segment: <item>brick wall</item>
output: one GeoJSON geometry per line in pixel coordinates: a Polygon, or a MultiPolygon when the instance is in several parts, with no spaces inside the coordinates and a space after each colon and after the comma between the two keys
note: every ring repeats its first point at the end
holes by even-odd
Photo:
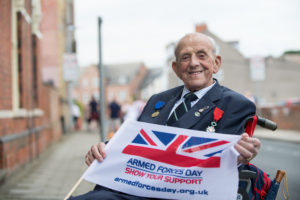
{"type": "Polygon", "coordinates": [[[260,110],[260,114],[264,117],[273,121],[277,123],[278,127],[278,129],[282,129],[299,130],[300,132],[300,105],[293,105],[289,106],[278,106],[261,108],[260,110]]]}
{"type": "Polygon", "coordinates": [[[42,86],[41,107],[40,109],[44,112],[42,116],[34,117],[24,117],[16,118],[0,119],[1,141],[0,146],[1,152],[0,169],[7,169],[9,174],[27,162],[37,157],[41,153],[53,142],[57,141],[61,136],[61,127],[59,119],[60,113],[60,109],[58,92],[51,86],[42,86]]]}
{"type": "Polygon", "coordinates": [[[140,98],[140,90],[138,88],[142,81],[145,77],[147,73],[147,68],[143,65],[142,65],[139,70],[138,73],[130,83],[131,94],[137,96],[137,98],[140,98]]]}
{"type": "MultiPolygon", "coordinates": [[[[23,15],[21,19],[21,37],[22,43],[21,48],[21,52],[22,78],[21,84],[23,91],[21,97],[22,107],[15,110],[13,108],[12,75],[12,34],[11,5],[12,1],[8,0],[0,1],[0,42],[1,46],[0,51],[0,78],[1,82],[0,87],[0,175],[0,183],[8,178],[20,169],[27,163],[35,159],[39,155],[52,143],[58,140],[61,136],[61,127],[60,123],[61,107],[59,99],[59,92],[52,86],[43,84],[41,76],[41,59],[40,46],[41,40],[37,40],[37,52],[36,56],[37,60],[36,71],[37,75],[34,80],[33,69],[33,50],[32,46],[33,34],[31,28],[31,24],[27,22],[23,15]],[[37,101],[34,100],[33,91],[33,85],[35,81],[37,84],[37,101]],[[40,113],[33,113],[37,111],[40,113]]],[[[31,15],[31,1],[25,1],[25,8],[28,14],[31,15]]]]}
{"type": "Polygon", "coordinates": [[[1,100],[0,107],[0,111],[1,109],[5,110],[11,107],[11,85],[7,83],[11,83],[11,57],[10,53],[11,47],[11,21],[10,17],[11,13],[11,6],[10,1],[0,1],[0,42],[1,46],[0,51],[0,78],[1,82],[0,87],[0,102],[1,100]]]}
{"type": "Polygon", "coordinates": [[[45,82],[51,82],[57,87],[61,87],[60,80],[60,70],[59,68],[60,60],[58,59],[60,55],[59,48],[60,48],[59,43],[59,36],[64,29],[60,26],[58,17],[59,17],[58,9],[58,5],[59,1],[55,0],[49,0],[45,1],[41,1],[42,11],[43,15],[42,22],[40,25],[40,30],[43,35],[43,39],[41,42],[42,47],[41,50],[41,63],[43,67],[41,71],[43,80],[45,82]]]}

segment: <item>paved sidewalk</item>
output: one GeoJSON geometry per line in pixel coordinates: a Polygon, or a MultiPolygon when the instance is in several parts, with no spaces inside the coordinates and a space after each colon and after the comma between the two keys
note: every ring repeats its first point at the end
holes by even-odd
{"type": "MultiPolygon", "coordinates": [[[[41,157],[36,165],[32,169],[28,170],[28,173],[24,176],[15,184],[1,188],[0,195],[0,199],[11,200],[62,200],[68,193],[87,168],[84,162],[84,157],[91,145],[97,143],[100,137],[99,137],[98,133],[76,132],[63,136],[62,140],[50,147],[41,157]]],[[[94,184],[83,181],[72,195],[78,195],[87,192],[93,188],[94,184]]]]}

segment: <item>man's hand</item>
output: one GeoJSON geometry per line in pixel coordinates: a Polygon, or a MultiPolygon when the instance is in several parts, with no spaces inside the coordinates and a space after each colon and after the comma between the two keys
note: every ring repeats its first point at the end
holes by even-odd
{"type": "Polygon", "coordinates": [[[247,164],[257,155],[261,145],[261,143],[259,139],[250,137],[249,136],[247,133],[243,133],[241,138],[235,146],[235,148],[240,154],[240,156],[238,158],[238,162],[240,163],[247,164]]]}
{"type": "Polygon", "coordinates": [[[105,160],[106,155],[105,148],[105,144],[101,142],[97,144],[92,146],[91,148],[88,152],[85,157],[85,163],[89,166],[90,166],[92,162],[96,159],[100,162],[102,162],[104,158],[105,160]]]}

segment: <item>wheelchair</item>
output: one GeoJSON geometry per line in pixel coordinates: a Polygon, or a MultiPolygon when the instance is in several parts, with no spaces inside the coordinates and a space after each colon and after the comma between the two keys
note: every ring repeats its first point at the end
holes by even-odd
{"type": "MultiPolygon", "coordinates": [[[[277,176],[273,180],[263,171],[254,165],[250,164],[245,165],[241,165],[239,168],[239,185],[237,195],[237,200],[275,200],[277,195],[281,180],[285,176],[285,172],[282,170],[278,170],[277,176]]],[[[273,131],[277,129],[277,124],[269,120],[263,118],[257,115],[251,117],[247,120],[245,128],[245,132],[249,134],[252,138],[256,125],[260,125],[261,127],[269,129],[273,131]]],[[[81,182],[82,177],[74,186],[67,196],[66,196],[64,200],[67,200],[76,188],[81,182]]],[[[79,199],[84,199],[84,197],[79,197],[79,199]]],[[[287,199],[289,198],[287,193],[287,199]]]]}
{"type": "MultiPolygon", "coordinates": [[[[247,200],[254,199],[271,200],[275,200],[279,189],[280,184],[282,180],[285,176],[285,170],[277,170],[276,176],[272,181],[269,177],[265,172],[261,170],[256,166],[249,163],[249,164],[241,166],[239,169],[239,187],[238,189],[237,200],[247,200]]],[[[253,136],[256,125],[258,125],[264,128],[274,131],[277,129],[277,124],[270,120],[261,117],[256,115],[247,120],[245,129],[247,134],[251,137],[253,136]]],[[[284,198],[289,200],[289,196],[286,187],[286,196],[284,193],[284,198]]]]}

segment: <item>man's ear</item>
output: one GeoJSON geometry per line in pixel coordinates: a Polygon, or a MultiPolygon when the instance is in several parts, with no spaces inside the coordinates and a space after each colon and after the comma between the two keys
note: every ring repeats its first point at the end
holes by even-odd
{"type": "Polygon", "coordinates": [[[178,62],[174,61],[172,63],[172,68],[176,75],[180,78],[178,72],[177,63],[178,62]]]}
{"type": "Polygon", "coordinates": [[[217,55],[215,57],[215,63],[213,71],[214,74],[216,74],[219,70],[221,66],[222,61],[221,56],[217,55]]]}

